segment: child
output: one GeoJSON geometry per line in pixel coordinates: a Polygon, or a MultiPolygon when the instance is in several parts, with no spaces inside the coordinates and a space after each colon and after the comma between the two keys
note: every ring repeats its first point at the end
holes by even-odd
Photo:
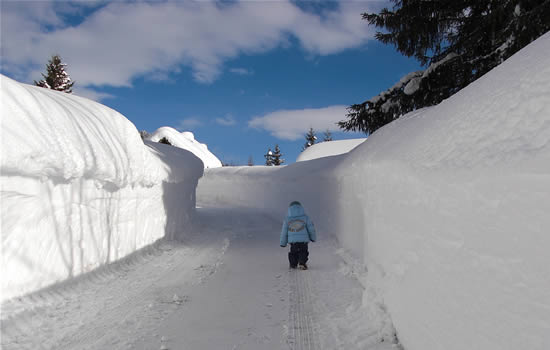
{"type": "Polygon", "coordinates": [[[308,241],[315,242],[316,238],[316,232],[312,222],[306,214],[301,204],[297,200],[290,203],[288,210],[288,213],[284,221],[280,238],[280,246],[285,248],[288,242],[291,246],[288,256],[290,265],[290,268],[297,268],[304,270],[308,269],[306,263],[308,259],[308,241]]]}

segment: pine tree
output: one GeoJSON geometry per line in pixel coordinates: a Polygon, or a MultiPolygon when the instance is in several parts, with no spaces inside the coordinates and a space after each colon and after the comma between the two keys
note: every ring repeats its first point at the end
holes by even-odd
{"type": "Polygon", "coordinates": [[[327,129],[324,133],[324,140],[323,140],[324,142],[331,141],[333,140],[332,135],[329,129],[327,129]]]}
{"type": "Polygon", "coordinates": [[[253,158],[251,154],[248,159],[248,166],[253,166],[254,164],[253,158]]]}
{"type": "Polygon", "coordinates": [[[286,161],[283,159],[282,158],[283,155],[277,143],[274,150],[274,151],[272,155],[272,165],[277,166],[283,165],[282,164],[286,161]]]}
{"type": "Polygon", "coordinates": [[[59,55],[53,55],[46,66],[47,74],[42,74],[44,79],[39,81],[34,81],[34,85],[38,86],[68,93],[72,93],[72,88],[74,84],[66,70],[67,65],[63,63],[59,55]]]}
{"type": "Polygon", "coordinates": [[[303,147],[302,150],[302,151],[315,144],[317,140],[317,138],[313,129],[311,127],[308,132],[305,136],[306,142],[303,147]]]}
{"type": "Polygon", "coordinates": [[[160,143],[168,145],[172,145],[168,139],[166,138],[168,137],[164,137],[162,138],[157,142],[160,143]]]}
{"type": "Polygon", "coordinates": [[[364,13],[363,18],[373,25],[384,30],[376,33],[376,38],[383,43],[393,45],[399,52],[408,57],[415,57],[426,69],[408,74],[392,87],[367,101],[348,107],[347,119],[339,122],[339,127],[347,131],[362,131],[366,133],[372,133],[382,126],[413,110],[437,104],[454,94],[489,71],[550,29],[550,0],[441,0],[437,1],[415,0],[391,0],[394,5],[392,9],[385,8],[379,13],[364,13]]]}
{"type": "Polygon", "coordinates": [[[268,166],[273,166],[273,153],[270,147],[267,152],[264,156],[266,158],[266,162],[265,165],[268,166]]]}

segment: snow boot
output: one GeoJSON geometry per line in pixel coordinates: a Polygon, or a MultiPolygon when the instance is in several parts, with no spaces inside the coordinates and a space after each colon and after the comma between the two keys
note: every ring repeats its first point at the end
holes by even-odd
{"type": "Polygon", "coordinates": [[[298,269],[303,270],[307,270],[308,268],[306,264],[304,263],[305,264],[300,264],[298,265],[298,269]]]}

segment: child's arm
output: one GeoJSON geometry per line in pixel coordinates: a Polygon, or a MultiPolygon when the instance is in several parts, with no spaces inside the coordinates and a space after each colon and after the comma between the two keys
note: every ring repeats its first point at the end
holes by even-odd
{"type": "Polygon", "coordinates": [[[288,241],[288,226],[287,219],[285,218],[281,232],[280,239],[280,245],[281,247],[285,247],[287,245],[288,241]]]}
{"type": "Polygon", "coordinates": [[[310,241],[315,242],[316,240],[316,231],[312,221],[307,216],[306,226],[309,235],[310,241]]]}

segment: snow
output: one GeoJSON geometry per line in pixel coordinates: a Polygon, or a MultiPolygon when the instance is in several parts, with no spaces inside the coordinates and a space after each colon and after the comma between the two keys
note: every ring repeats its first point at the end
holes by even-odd
{"type": "Polygon", "coordinates": [[[118,262],[97,270],[80,279],[34,294],[12,300],[2,305],[2,350],[43,348],[54,349],[158,349],[164,346],[169,349],[264,349],[300,348],[339,349],[365,348],[381,350],[395,349],[389,344],[383,348],[376,332],[370,333],[368,319],[360,310],[362,289],[355,276],[362,273],[355,262],[339,249],[334,239],[328,238],[311,245],[311,268],[307,271],[288,270],[287,249],[278,248],[278,233],[282,222],[252,209],[217,208],[198,208],[192,224],[192,230],[182,240],[170,241],[162,240],[118,262]]]}
{"type": "Polygon", "coordinates": [[[366,140],[366,138],[362,138],[358,139],[336,140],[323,142],[315,144],[307,148],[299,154],[296,160],[298,162],[303,161],[341,154],[346,153],[353,149],[366,140]]]}
{"type": "Polygon", "coordinates": [[[158,144],[144,145],[134,125],[116,111],[86,99],[47,89],[21,84],[2,76],[1,172],[2,300],[28,293],[117,260],[163,237],[172,237],[185,231],[185,225],[195,205],[195,186],[203,171],[202,162],[189,152],[158,144]]]}
{"type": "Polygon", "coordinates": [[[222,165],[221,161],[213,154],[209,151],[207,145],[201,143],[195,140],[194,134],[188,131],[180,132],[170,127],[161,127],[154,132],[150,137],[150,140],[157,142],[166,136],[171,145],[187,150],[191,152],[203,161],[204,165],[204,168],[212,168],[221,167],[222,165]]]}
{"type": "Polygon", "coordinates": [[[47,347],[71,349],[138,348],[198,349],[205,348],[272,349],[289,348],[447,350],[478,349],[488,350],[543,349],[550,348],[550,235],[550,64],[550,33],[546,34],[475,82],[437,106],[414,111],[381,128],[349,152],[284,165],[206,168],[196,190],[198,209],[194,213],[195,186],[204,166],[191,152],[153,142],[144,147],[134,126],[118,113],[87,100],[2,79],[2,297],[28,292],[132,253],[126,258],[41,292],[10,300],[2,305],[2,347],[8,349],[47,347]],[[288,271],[285,249],[278,248],[279,229],[289,202],[299,200],[315,224],[319,240],[310,245],[310,271],[288,271]]]}
{"type": "Polygon", "coordinates": [[[419,76],[411,79],[405,86],[403,92],[407,95],[411,95],[415,93],[420,87],[420,84],[422,80],[423,76],[419,76]]]}
{"type": "MultiPolygon", "coordinates": [[[[371,99],[367,101],[374,105],[380,101],[386,99],[388,95],[389,95],[395,91],[403,88],[404,93],[408,95],[412,94],[417,91],[420,85],[420,82],[423,78],[424,71],[415,71],[409,73],[401,78],[398,82],[388,89],[382,92],[378,95],[371,98],[371,99]]],[[[382,106],[383,111],[386,112],[394,105],[397,104],[388,99],[382,106]]]]}
{"type": "Polygon", "coordinates": [[[386,97],[387,95],[392,93],[393,91],[401,89],[402,87],[412,80],[415,79],[423,74],[423,71],[413,71],[415,72],[411,72],[404,76],[396,83],[391,87],[378,95],[368,100],[374,104],[375,104],[381,99],[386,97]]]}
{"type": "Polygon", "coordinates": [[[550,194],[550,68],[546,59],[550,53],[550,35],[547,34],[456,95],[435,107],[412,113],[374,134],[348,158],[349,164],[360,163],[368,177],[364,185],[367,196],[363,201],[366,240],[364,254],[370,260],[371,272],[379,270],[375,279],[384,289],[385,300],[402,342],[407,349],[464,348],[501,349],[546,349],[550,343],[550,312],[538,305],[550,305],[550,274],[547,247],[550,243],[546,228],[550,227],[548,200],[550,194]]]}
{"type": "Polygon", "coordinates": [[[367,265],[368,273],[364,281],[364,308],[375,318],[369,322],[390,337],[384,317],[391,319],[401,343],[406,350],[453,349],[547,349],[550,345],[550,264],[548,228],[550,224],[550,102],[550,34],[546,34],[483,77],[439,105],[413,112],[380,129],[359,146],[346,154],[300,162],[284,167],[248,167],[207,170],[197,189],[197,195],[202,205],[221,204],[262,209],[275,217],[282,217],[289,202],[296,199],[302,202],[316,224],[320,240],[334,234],[345,249],[367,265]]]}
{"type": "Polygon", "coordinates": [[[438,67],[455,58],[459,56],[455,53],[451,52],[442,59],[434,63],[430,64],[430,66],[423,72],[422,77],[423,78],[427,77],[429,75],[438,68],[438,67]]]}
{"type": "MultiPolygon", "coordinates": [[[[438,67],[455,58],[459,56],[455,53],[450,53],[439,61],[431,64],[426,70],[422,72],[422,71],[411,73],[406,77],[411,76],[409,79],[406,79],[406,84],[403,91],[406,95],[411,95],[415,93],[419,89],[421,81],[427,77],[437,69],[438,67]]],[[[385,108],[384,111],[388,111],[385,108]]]]}
{"type": "Polygon", "coordinates": [[[520,16],[521,12],[521,8],[519,3],[515,6],[514,13],[516,16],[520,16]]]}

